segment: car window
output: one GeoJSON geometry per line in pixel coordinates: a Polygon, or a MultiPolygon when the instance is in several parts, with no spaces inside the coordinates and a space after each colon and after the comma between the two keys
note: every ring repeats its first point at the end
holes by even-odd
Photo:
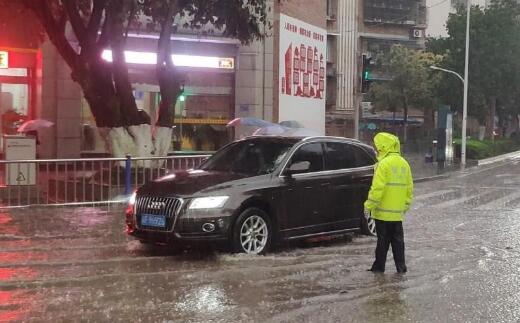
{"type": "Polygon", "coordinates": [[[352,149],[352,145],[346,143],[334,142],[329,142],[325,144],[325,170],[332,170],[345,169],[357,167],[354,153],[352,149]]]}
{"type": "Polygon", "coordinates": [[[354,153],[356,165],[358,167],[369,166],[374,164],[375,163],[374,159],[370,156],[368,152],[361,148],[360,147],[352,146],[352,150],[354,153]]]}
{"type": "Polygon", "coordinates": [[[200,166],[200,169],[211,171],[218,171],[238,173],[250,175],[259,175],[271,173],[279,165],[295,142],[290,141],[286,142],[265,140],[257,139],[259,140],[250,140],[237,142],[227,146],[220,150],[213,156],[200,166]]]}
{"type": "Polygon", "coordinates": [[[308,172],[316,172],[324,170],[323,159],[323,152],[321,143],[310,143],[302,146],[296,151],[291,159],[290,165],[299,162],[307,161],[311,164],[308,172]]]}

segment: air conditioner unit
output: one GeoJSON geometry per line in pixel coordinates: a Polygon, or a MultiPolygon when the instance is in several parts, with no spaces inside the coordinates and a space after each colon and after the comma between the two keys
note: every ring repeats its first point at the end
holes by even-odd
{"type": "Polygon", "coordinates": [[[414,38],[422,38],[423,36],[423,30],[419,29],[413,29],[412,33],[414,38]]]}

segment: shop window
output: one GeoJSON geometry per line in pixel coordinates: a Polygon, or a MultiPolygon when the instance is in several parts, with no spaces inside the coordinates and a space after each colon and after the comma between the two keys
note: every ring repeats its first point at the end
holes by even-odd
{"type": "Polygon", "coordinates": [[[9,68],[5,69],[0,69],[0,76],[18,76],[25,77],[28,75],[27,70],[26,68],[9,68]]]}
{"type": "Polygon", "coordinates": [[[27,120],[29,100],[28,93],[28,84],[12,84],[0,83],[0,99],[1,127],[1,133],[11,135],[17,134],[17,130],[20,125],[27,120]]]}

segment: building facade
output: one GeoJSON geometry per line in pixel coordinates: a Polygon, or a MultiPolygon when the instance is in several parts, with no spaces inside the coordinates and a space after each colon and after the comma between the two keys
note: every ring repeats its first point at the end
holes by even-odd
{"type": "MultiPolygon", "coordinates": [[[[388,53],[393,45],[400,45],[413,49],[424,49],[426,38],[425,31],[428,25],[426,0],[360,0],[358,15],[359,19],[359,60],[358,75],[363,75],[363,62],[370,65],[370,75],[367,81],[365,76],[365,83],[369,87],[371,83],[388,81],[391,77],[378,69],[376,57],[388,53]]],[[[369,140],[376,131],[391,129],[395,132],[399,132],[397,128],[403,121],[402,112],[389,114],[384,111],[372,112],[370,101],[366,96],[367,87],[360,92],[359,137],[363,140],[369,140]]],[[[423,115],[414,115],[412,110],[407,122],[416,126],[421,124],[423,115]]]]}
{"type": "MultiPolygon", "coordinates": [[[[361,84],[362,58],[387,50],[395,43],[418,49],[424,46],[424,31],[427,25],[425,0],[267,0],[269,23],[265,26],[266,38],[244,46],[234,39],[225,38],[216,30],[207,29],[196,31],[179,27],[171,40],[174,61],[183,72],[185,94],[176,104],[172,151],[212,151],[233,139],[251,133],[251,129],[225,127],[228,122],[237,117],[254,117],[274,122],[294,121],[320,134],[357,137],[361,127],[363,99],[361,84]]],[[[50,42],[45,41],[42,46],[22,48],[22,52],[31,51],[25,74],[18,76],[3,75],[20,72],[10,70],[17,61],[18,51],[0,42],[0,51],[8,51],[10,67],[0,71],[1,92],[10,92],[2,96],[2,106],[17,105],[16,109],[27,118],[42,118],[53,122],[55,126],[41,130],[39,156],[46,158],[78,157],[106,153],[105,144],[96,128],[94,119],[78,85],[70,79],[70,70],[50,42]],[[27,82],[18,95],[8,89],[8,81],[27,82]],[[15,95],[18,99],[4,99],[15,95]]],[[[157,32],[145,33],[136,30],[129,33],[127,45],[127,60],[134,93],[138,107],[151,116],[155,116],[160,100],[153,59],[157,45],[157,32]]],[[[103,52],[103,59],[110,60],[111,54],[108,48],[103,52]]]]}
{"type": "MultiPolygon", "coordinates": [[[[326,2],[310,0],[287,1],[267,0],[270,24],[265,25],[266,39],[242,46],[237,40],[227,38],[210,27],[195,31],[182,28],[182,20],[177,23],[177,29],[171,40],[172,58],[182,73],[184,80],[184,94],[176,103],[172,144],[173,151],[211,151],[244,134],[251,129],[229,128],[225,125],[235,117],[255,117],[274,122],[294,121],[321,134],[325,134],[326,68],[327,64],[326,2]]],[[[12,45],[0,40],[0,55],[3,63],[0,68],[0,86],[2,115],[11,120],[1,133],[14,133],[23,120],[39,118],[53,122],[54,126],[39,130],[38,156],[42,158],[72,158],[105,154],[107,150],[80,88],[71,78],[69,69],[52,44],[47,40],[38,45],[12,45]]],[[[158,36],[157,32],[146,33],[131,29],[127,39],[126,56],[133,90],[138,108],[153,118],[157,111],[160,98],[154,65],[158,36]]],[[[111,61],[111,50],[107,47],[101,58],[111,61]]],[[[17,26],[8,26],[5,35],[16,33],[17,26]]],[[[69,33],[68,37],[74,44],[74,35],[69,33]]]]}

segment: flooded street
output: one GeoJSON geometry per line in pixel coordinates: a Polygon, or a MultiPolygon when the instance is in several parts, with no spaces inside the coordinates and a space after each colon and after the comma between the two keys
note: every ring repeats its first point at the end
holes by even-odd
{"type": "Polygon", "coordinates": [[[223,322],[476,322],[480,321],[511,322],[520,320],[520,235],[520,167],[513,161],[471,170],[444,180],[417,184],[414,205],[405,222],[406,255],[409,272],[405,275],[396,275],[390,253],[385,274],[375,274],[366,271],[373,261],[375,238],[356,235],[338,238],[328,242],[296,244],[282,247],[265,256],[232,255],[219,248],[195,247],[178,255],[167,248],[143,245],[123,233],[124,207],[14,209],[0,212],[0,321],[64,321],[223,322]]]}

